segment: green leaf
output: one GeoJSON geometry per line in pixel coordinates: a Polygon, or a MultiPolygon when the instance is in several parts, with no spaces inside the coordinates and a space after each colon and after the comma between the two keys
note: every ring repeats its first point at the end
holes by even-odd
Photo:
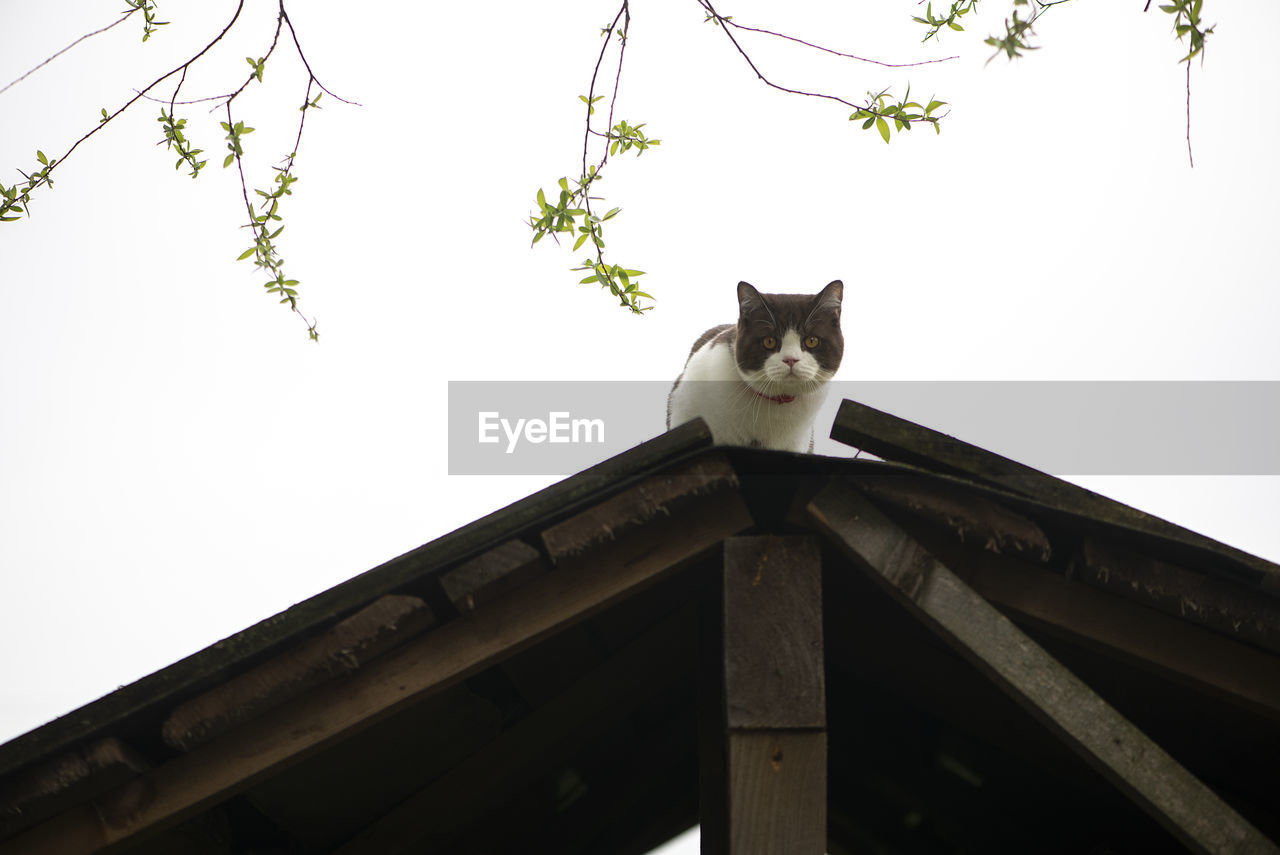
{"type": "Polygon", "coordinates": [[[227,155],[224,161],[223,165],[224,169],[230,166],[235,159],[235,155],[236,154],[232,153],[227,155]]]}
{"type": "Polygon", "coordinates": [[[890,139],[890,130],[887,123],[883,117],[876,117],[875,124],[880,134],[886,143],[889,143],[890,139]]]}
{"type": "Polygon", "coordinates": [[[38,150],[37,153],[37,158],[39,162],[47,166],[49,162],[46,156],[43,152],[38,150]]]}
{"type": "Polygon", "coordinates": [[[249,257],[255,253],[257,247],[251,247],[243,252],[236,260],[238,261],[243,260],[249,257]]]}

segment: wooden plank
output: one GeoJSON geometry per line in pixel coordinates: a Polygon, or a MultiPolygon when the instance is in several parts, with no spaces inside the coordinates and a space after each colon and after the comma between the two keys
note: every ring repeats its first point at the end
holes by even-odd
{"type": "Polygon", "coordinates": [[[1280,653],[1280,601],[1245,586],[1209,577],[1158,559],[1137,553],[1110,539],[1087,535],[1071,569],[1074,577],[1088,584],[1145,604],[1181,619],[1194,622],[1276,653],[1280,653]]]}
{"type": "Polygon", "coordinates": [[[867,499],[847,485],[832,483],[815,496],[808,506],[812,521],[906,608],[1036,716],[1117,787],[1193,851],[1204,853],[1279,853],[1280,849],[981,597],[883,515],[867,499]]]}
{"type": "Polygon", "coordinates": [[[1214,571],[1257,586],[1274,596],[1280,595],[1280,567],[1144,512],[937,431],[847,399],[840,406],[831,431],[831,438],[884,458],[1001,487],[1070,512],[1172,541],[1227,559],[1229,563],[1215,562],[1214,571]]]}
{"type": "Polygon", "coordinates": [[[826,845],[826,709],[823,644],[821,557],[816,541],[810,536],[733,537],[725,542],[721,597],[719,674],[706,677],[723,679],[723,706],[717,722],[704,722],[702,774],[716,776],[704,783],[703,852],[736,855],[780,852],[821,855],[826,845]]]}
{"type": "Polygon", "coordinates": [[[11,836],[71,806],[97,797],[137,777],[151,767],[143,757],[117,738],[109,737],[97,741],[78,751],[67,752],[5,781],[0,788],[0,839],[11,836]]]}
{"type": "Polygon", "coordinates": [[[692,609],[687,609],[656,626],[543,707],[534,712],[442,777],[389,811],[352,840],[335,850],[333,855],[399,855],[403,853],[435,851],[551,771],[565,752],[609,728],[648,698],[689,675],[681,669],[671,667],[672,660],[687,657],[697,644],[692,609]]]}
{"type": "Polygon", "coordinates": [[[968,566],[954,571],[979,594],[1016,618],[1077,643],[1120,656],[1148,670],[1223,699],[1252,712],[1280,721],[1280,657],[1123,598],[1117,597],[1032,565],[993,556],[971,555],[968,566]]]}
{"type": "Polygon", "coordinates": [[[926,521],[950,529],[963,543],[976,545],[994,554],[1012,554],[1047,563],[1052,554],[1051,544],[1043,531],[1034,521],[960,485],[939,481],[928,483],[904,473],[859,476],[851,482],[881,505],[899,508],[926,521]]]}
{"type": "Polygon", "coordinates": [[[434,622],[433,613],[421,599],[402,595],[386,595],[319,636],[284,652],[224,684],[182,704],[166,719],[161,729],[163,739],[171,747],[188,750],[326,681],[354,672],[376,657],[429,628],[434,622]]]}
{"type": "Polygon", "coordinates": [[[723,589],[723,657],[727,727],[731,729],[798,728],[822,729],[826,726],[820,556],[816,541],[810,537],[735,537],[725,542],[723,589]]]}
{"type": "Polygon", "coordinates": [[[472,611],[484,603],[515,590],[545,571],[547,567],[538,551],[522,541],[513,539],[442,574],[439,580],[442,588],[459,613],[472,611]]]}
{"type": "Polygon", "coordinates": [[[697,599],[698,619],[698,657],[697,710],[698,750],[700,846],[701,855],[728,855],[729,848],[727,735],[724,684],[723,603],[723,555],[713,575],[714,586],[708,585],[706,591],[697,599]]]}
{"type": "Polygon", "coordinates": [[[159,715],[182,699],[216,685],[245,663],[331,624],[336,616],[348,615],[384,594],[397,592],[540,523],[569,514],[629,485],[636,478],[712,447],[712,436],[702,419],[687,423],[374,568],[140,680],[0,746],[0,777],[85,741],[123,719],[146,711],[159,715]]]}
{"type": "Polygon", "coordinates": [[[163,765],[144,776],[156,796],[129,824],[111,829],[100,823],[93,806],[88,804],[54,818],[20,836],[0,844],[0,855],[39,853],[63,855],[103,851],[174,824],[333,743],[429,695],[447,688],[636,592],[693,561],[698,555],[752,524],[746,507],[737,491],[726,491],[703,497],[680,519],[662,518],[603,549],[590,553],[525,587],[518,597],[501,599],[446,624],[379,659],[344,680],[327,683],[163,765]]]}
{"type": "Polygon", "coordinates": [[[697,497],[738,487],[736,472],[721,452],[702,456],[647,479],[634,487],[545,530],[542,539],[553,562],[558,563],[616,538],[622,534],[661,516],[669,516],[682,504],[697,497]]]}
{"type": "Polygon", "coordinates": [[[827,734],[823,731],[759,730],[753,731],[733,731],[728,734],[730,851],[734,855],[775,855],[779,853],[826,853],[827,811],[827,734]]]}

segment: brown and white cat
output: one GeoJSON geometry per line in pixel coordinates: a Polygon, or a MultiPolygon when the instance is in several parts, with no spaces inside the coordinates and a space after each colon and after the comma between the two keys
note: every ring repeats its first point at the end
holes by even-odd
{"type": "Polygon", "coordinates": [[[697,417],[705,419],[717,444],[740,445],[801,452],[813,450],[813,421],[825,397],[828,383],[840,365],[844,344],[839,322],[844,285],[837,279],[814,295],[762,294],[745,281],[737,285],[739,316],[737,323],[714,327],[699,337],[669,395],[667,429],[697,417]]]}

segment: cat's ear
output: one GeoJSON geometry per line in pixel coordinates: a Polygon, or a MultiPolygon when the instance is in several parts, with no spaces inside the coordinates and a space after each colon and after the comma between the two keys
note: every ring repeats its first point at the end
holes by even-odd
{"type": "Polygon", "coordinates": [[[764,306],[764,301],[761,295],[754,286],[744,281],[739,281],[737,288],[737,293],[740,309],[740,313],[744,316],[751,314],[764,306]]]}
{"type": "Polygon", "coordinates": [[[815,297],[812,304],[811,315],[823,311],[832,311],[839,315],[842,303],[843,291],[843,284],[841,280],[834,280],[827,285],[815,297]]]}

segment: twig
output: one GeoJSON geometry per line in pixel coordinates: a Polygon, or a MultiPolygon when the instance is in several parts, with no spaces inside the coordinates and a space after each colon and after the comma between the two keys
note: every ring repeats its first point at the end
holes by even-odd
{"type": "MultiPolygon", "coordinates": [[[[267,53],[261,58],[261,63],[265,64],[266,60],[270,58],[277,46],[282,25],[285,14],[283,4],[284,0],[280,0],[276,29],[271,44],[267,53]]],[[[226,104],[228,105],[233,101],[246,89],[250,82],[258,78],[256,69],[240,86],[226,98],[226,104]]],[[[216,105],[213,109],[217,109],[216,105]]],[[[214,112],[211,108],[210,112],[214,112]]]]}
{"type": "MultiPolygon", "coordinates": [[[[583,146],[582,171],[584,178],[588,175],[587,167],[589,139],[592,132],[591,125],[591,116],[594,110],[594,94],[597,78],[607,50],[619,22],[626,15],[629,22],[628,0],[624,0],[616,16],[606,31],[603,45],[594,68],[587,96],[587,108],[586,129],[583,146]]],[[[605,155],[597,169],[603,166],[608,154],[606,146],[605,155]]],[[[617,86],[617,78],[615,78],[614,100],[616,100],[617,86]]],[[[620,77],[621,69],[621,54],[620,56],[618,73],[620,77]]],[[[611,101],[610,114],[611,119],[613,106],[611,101]]],[[[625,51],[625,36],[622,47],[625,51]]]]}
{"type": "Polygon", "coordinates": [[[1192,152],[1191,137],[1191,63],[1188,59],[1187,64],[1186,81],[1186,134],[1187,146],[1190,168],[1194,168],[1194,160],[1192,152]]]}
{"type": "Polygon", "coordinates": [[[48,182],[48,177],[57,166],[61,166],[80,145],[89,139],[109,123],[165,80],[180,72],[184,74],[187,68],[199,59],[224,37],[235,24],[244,6],[245,0],[239,0],[236,10],[231,19],[219,34],[203,48],[183,64],[169,71],[141,90],[121,107],[101,120],[93,129],[80,138],[59,158],[46,170],[45,175],[35,184],[27,188],[29,192],[48,182]]]}
{"type": "Polygon", "coordinates": [[[15,80],[0,89],[0,94],[24,80],[63,54],[89,38],[108,31],[126,20],[142,7],[133,7],[118,18],[115,22],[80,37],[62,49],[58,51],[15,80]]]}
{"type": "MultiPolygon", "coordinates": [[[[586,130],[584,134],[582,172],[584,184],[582,188],[582,203],[590,224],[593,215],[589,185],[601,172],[609,158],[609,138],[612,131],[614,110],[617,98],[630,20],[628,0],[623,0],[617,14],[606,31],[602,48],[593,71],[587,97],[586,130]],[[619,35],[620,49],[605,133],[601,134],[591,128],[591,117],[594,111],[594,93],[597,78],[606,53],[615,33],[619,35]],[[604,149],[599,163],[590,174],[587,170],[590,137],[593,133],[605,137],[604,149]],[[622,22],[621,30],[617,29],[620,21],[622,22]]],[[[591,240],[595,249],[597,261],[603,266],[603,247],[594,230],[591,233],[591,240]]]]}
{"type": "Polygon", "coordinates": [[[223,101],[230,97],[231,93],[217,95],[185,100],[174,100],[157,98],[135,89],[135,93],[142,95],[143,99],[156,103],[163,104],[178,105],[184,106],[213,101],[223,101]]]}
{"type": "MultiPolygon", "coordinates": [[[[833,95],[794,89],[777,84],[767,78],[759,69],[751,58],[730,31],[728,26],[721,26],[722,30],[760,80],[768,86],[787,93],[830,100],[843,104],[856,110],[866,109],[862,106],[833,95]]],[[[723,23],[725,19],[717,12],[708,0],[696,0],[712,17],[723,23]]]]}
{"type": "Polygon", "coordinates": [[[291,20],[283,6],[283,0],[281,0],[280,14],[286,26],[287,25],[299,57],[307,71],[310,78],[321,90],[342,103],[354,106],[363,106],[356,102],[342,98],[323,85],[314,73],[306,58],[291,20]]]}
{"type": "Polygon", "coordinates": [[[943,62],[959,58],[959,55],[921,61],[904,63],[890,63],[838,51],[789,35],[765,29],[752,27],[738,23],[730,18],[718,18],[721,22],[738,29],[768,35],[798,43],[807,47],[834,55],[880,66],[893,68],[912,67],[943,62]]]}

